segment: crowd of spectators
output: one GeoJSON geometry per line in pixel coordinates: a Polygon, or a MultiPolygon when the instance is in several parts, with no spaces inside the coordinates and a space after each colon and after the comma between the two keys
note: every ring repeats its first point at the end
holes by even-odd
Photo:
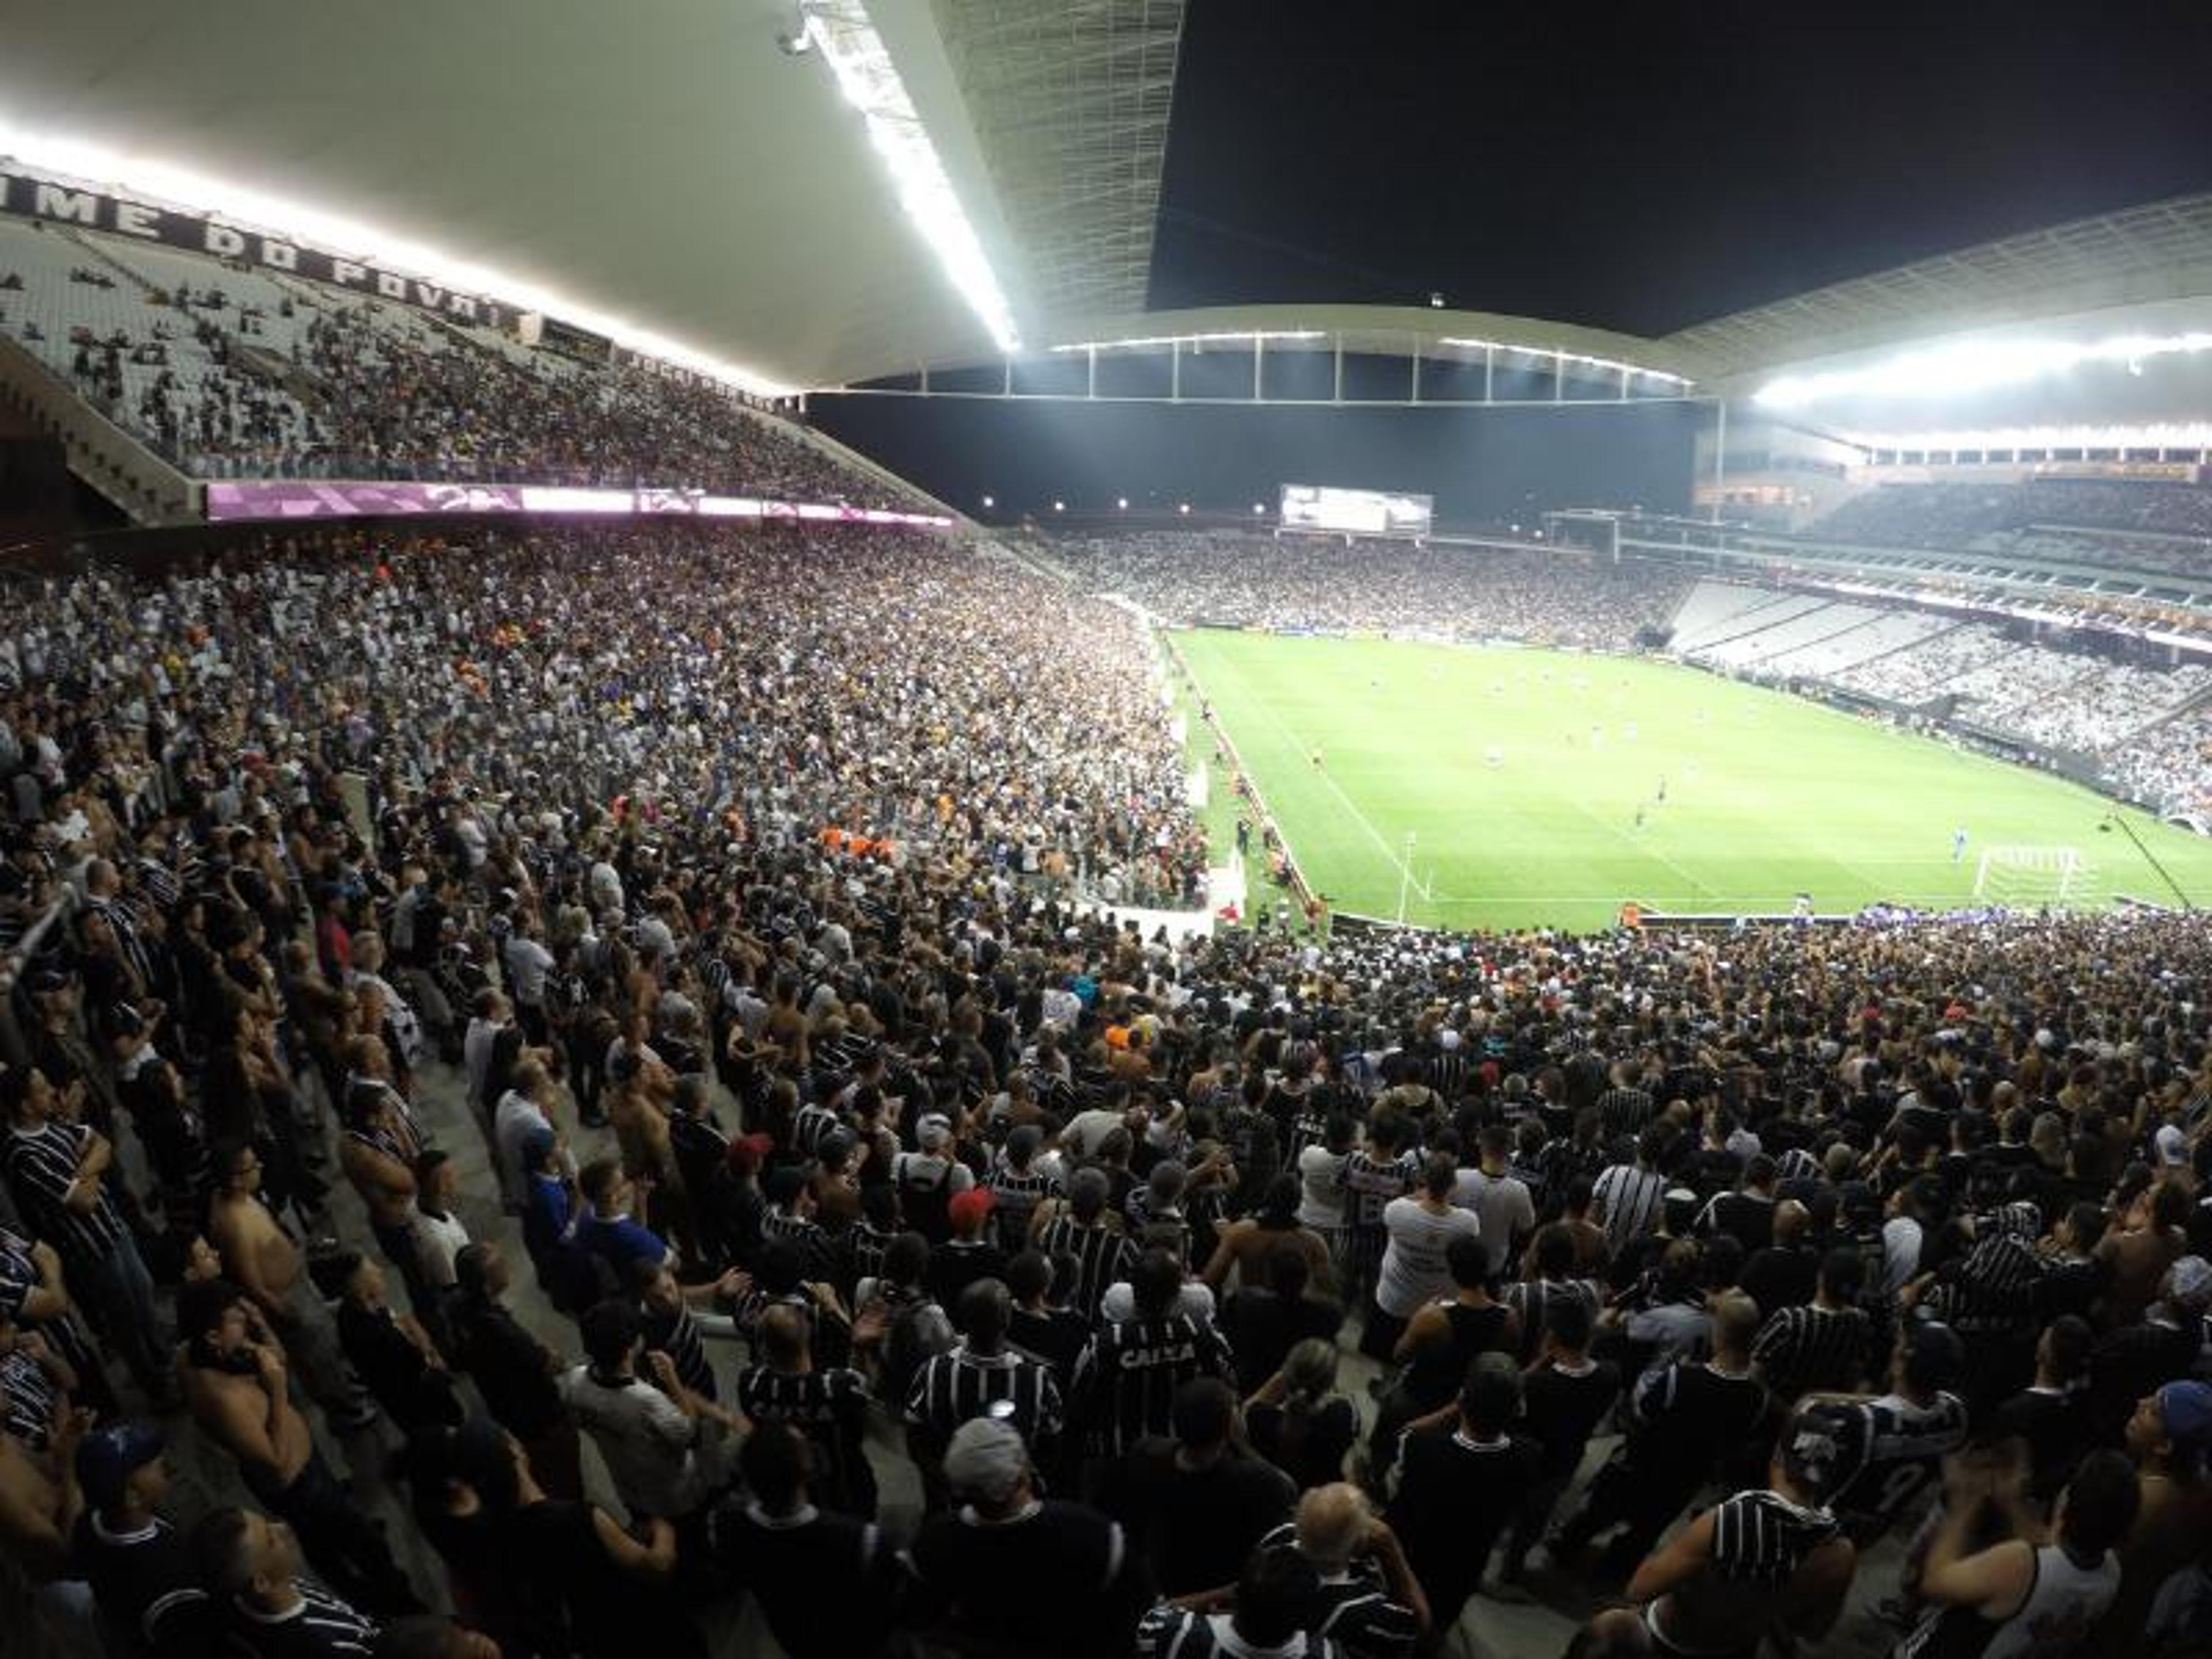
{"type": "Polygon", "coordinates": [[[1170,625],[1208,623],[1291,630],[1385,632],[1462,641],[1505,638],[1595,648],[1627,648],[1638,629],[1665,620],[1690,584],[1680,570],[1640,562],[1607,563],[1574,551],[1362,539],[1348,548],[1337,539],[1229,532],[1164,532],[1107,537],[1071,534],[1050,539],[1060,562],[1091,592],[1121,594],[1170,625]]]}
{"type": "Polygon", "coordinates": [[[2174,480],[2108,480],[2031,477],[2020,482],[1956,482],[1885,484],[1847,497],[1808,532],[1824,538],[1956,552],[1974,551],[2198,577],[2212,574],[2212,488],[2174,480]]]}
{"type": "Polygon", "coordinates": [[[483,481],[702,489],[790,500],[904,507],[913,500],[896,485],[846,465],[787,426],[711,384],[661,377],[634,364],[592,365],[406,307],[191,255],[0,224],[0,324],[109,416],[191,476],[483,481]]]}
{"type": "Polygon", "coordinates": [[[1542,1598],[1574,1653],[1749,1653],[1770,1636],[1829,1651],[2200,1652],[2212,1638],[2212,1385],[2204,1382],[2212,1288],[2212,944],[2191,917],[1893,919],[1832,931],[1322,937],[1275,929],[1146,939],[1066,904],[1071,863],[1125,865],[1188,893],[1200,858],[1146,641],[1127,615],[1000,558],[930,541],[657,527],[450,544],[343,533],[274,543],[167,576],[100,575],[0,597],[0,747],[11,995],[0,1280],[0,1565],[21,1641],[125,1655],[684,1655],[732,1638],[734,1597],[793,1659],[880,1653],[902,1632],[971,1654],[1385,1656],[1439,1647],[1470,1607],[1542,1598]],[[378,1522],[389,1450],[405,1517],[378,1522]]]}

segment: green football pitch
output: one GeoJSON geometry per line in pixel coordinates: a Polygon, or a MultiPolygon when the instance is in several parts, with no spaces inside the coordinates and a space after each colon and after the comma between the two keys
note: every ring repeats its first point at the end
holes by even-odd
{"type": "MultiPolygon", "coordinates": [[[[1445,927],[1600,928],[1630,899],[1666,912],[1784,913],[1802,892],[1825,914],[1886,902],[1926,906],[1971,903],[1981,853],[1994,847],[2074,849],[2075,895],[2094,902],[2124,894],[2171,905],[2174,892],[2124,834],[2099,830],[2110,803],[2088,789],[1799,699],[1668,664],[1524,649],[1468,649],[1378,641],[1283,637],[1202,629],[1173,636],[1308,878],[1337,910],[1395,918],[1445,927]],[[1953,857],[1954,830],[1968,833],[1964,855],[1953,857]]],[[[2212,902],[2212,842],[2131,811],[2126,818],[2194,903],[2212,902]]]]}

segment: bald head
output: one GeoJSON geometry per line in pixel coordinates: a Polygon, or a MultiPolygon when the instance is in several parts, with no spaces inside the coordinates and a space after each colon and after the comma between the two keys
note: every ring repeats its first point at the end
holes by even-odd
{"type": "Polygon", "coordinates": [[[1366,1540],[1371,1513],[1365,1495],[1352,1483],[1339,1481],[1315,1488],[1303,1496],[1296,1513],[1296,1534],[1299,1549],[1323,1575],[1343,1571],[1355,1558],[1366,1540]]]}
{"type": "Polygon", "coordinates": [[[1713,1341],[1717,1355],[1724,1355],[1740,1364],[1746,1361],[1762,1319],[1754,1299],[1740,1291],[1731,1291],[1717,1297],[1712,1307],[1713,1341]]]}
{"type": "Polygon", "coordinates": [[[1809,1224],[1809,1212],[1804,1204],[1796,1200],[1784,1200],[1775,1208],[1772,1223],[1773,1239],[1777,1244],[1786,1244],[1794,1242],[1804,1234],[1809,1224]]]}

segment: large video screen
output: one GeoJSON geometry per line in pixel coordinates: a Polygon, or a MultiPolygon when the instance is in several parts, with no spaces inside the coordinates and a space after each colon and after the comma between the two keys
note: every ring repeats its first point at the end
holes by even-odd
{"type": "Polygon", "coordinates": [[[1306,484],[1285,484],[1282,486],[1279,522],[1284,527],[1376,535],[1425,535],[1431,530],[1433,515],[1433,497],[1428,495],[1377,491],[1306,484]]]}

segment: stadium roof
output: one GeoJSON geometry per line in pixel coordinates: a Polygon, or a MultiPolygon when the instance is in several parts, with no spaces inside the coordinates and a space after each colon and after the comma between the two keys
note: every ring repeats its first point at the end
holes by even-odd
{"type": "MultiPolygon", "coordinates": [[[[904,214],[872,130],[826,63],[848,21],[872,22],[913,106],[904,127],[925,132],[1024,332],[1047,329],[1054,312],[1141,308],[1182,12],[1181,0],[650,0],[616,6],[592,0],[398,0],[349,8],[238,0],[209,9],[134,0],[71,0],[12,30],[0,61],[0,156],[40,160],[28,139],[94,147],[106,165],[52,169],[207,207],[148,178],[174,168],[383,232],[337,252],[363,256],[404,240],[550,291],[564,310],[609,315],[785,387],[831,384],[959,353],[990,355],[994,341],[904,214]],[[816,50],[796,55],[779,44],[817,20],[816,50]]],[[[264,213],[259,228],[297,232],[264,213]]]]}
{"type": "Polygon", "coordinates": [[[1353,349],[1409,337],[1446,356],[1468,337],[1590,356],[1686,377],[1702,392],[1747,392],[1778,370],[1978,329],[2087,318],[2104,328],[2212,295],[2212,196],[2180,198],[1999,240],[1747,310],[1652,340],[1558,323],[1391,307],[1233,307],[1179,314],[1145,313],[1185,0],[475,0],[462,8],[418,0],[341,9],[253,0],[196,10],[143,0],[73,0],[13,33],[0,61],[0,156],[24,135],[97,144],[113,162],[104,180],[150,191],[146,173],[179,167],[375,228],[343,252],[373,257],[391,239],[417,243],[546,291],[552,315],[660,336],[775,387],[827,386],[1001,355],[993,333],[903,212],[873,131],[826,62],[849,22],[872,23],[912,106],[902,126],[926,133],[1030,354],[1073,343],[1285,325],[1290,313],[1353,349]],[[811,19],[820,49],[797,57],[778,46],[811,19]]]}
{"type": "Polygon", "coordinates": [[[2212,193],[2149,204],[2010,237],[1826,287],[1683,330],[1666,337],[1663,343],[1699,368],[1701,380],[1721,383],[1806,362],[1999,325],[2057,320],[2212,295],[2212,193]]]}

